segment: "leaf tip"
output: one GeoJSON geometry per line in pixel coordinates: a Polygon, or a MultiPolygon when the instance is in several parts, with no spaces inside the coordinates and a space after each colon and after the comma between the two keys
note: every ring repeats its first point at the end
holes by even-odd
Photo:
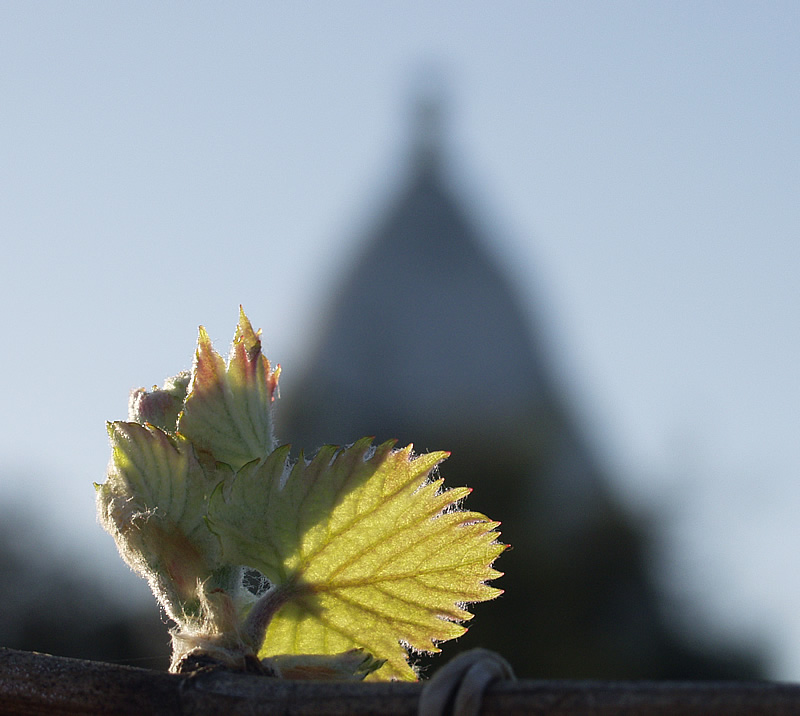
{"type": "Polygon", "coordinates": [[[276,397],[280,397],[279,385],[278,384],[282,368],[280,364],[276,364],[275,368],[272,371],[268,378],[270,391],[270,397],[271,401],[275,401],[276,397]]]}
{"type": "Polygon", "coordinates": [[[250,361],[254,361],[261,352],[261,342],[260,338],[261,330],[255,332],[250,321],[243,309],[241,304],[240,309],[239,320],[235,332],[233,342],[234,347],[239,343],[243,344],[245,350],[250,361]]]}

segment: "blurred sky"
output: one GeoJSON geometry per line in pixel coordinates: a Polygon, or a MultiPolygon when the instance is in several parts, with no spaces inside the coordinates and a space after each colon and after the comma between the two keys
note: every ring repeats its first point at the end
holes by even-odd
{"type": "Polygon", "coordinates": [[[800,348],[800,5],[793,2],[353,2],[0,2],[0,214],[3,406],[0,428],[0,501],[11,506],[29,504],[59,535],[64,551],[101,564],[124,589],[147,591],[123,571],[110,538],[95,524],[92,481],[102,481],[108,457],[104,420],[125,418],[129,389],[153,384],[190,365],[198,323],[206,325],[221,350],[227,349],[241,302],[264,332],[269,356],[283,364],[285,401],[326,302],[374,215],[402,179],[413,93],[434,73],[444,96],[451,165],[476,213],[499,233],[498,254],[533,310],[545,316],[558,362],[583,419],[633,506],[656,513],[668,536],[662,567],[663,580],[677,596],[702,605],[685,619],[707,619],[772,649],[775,677],[800,679],[800,521],[800,382],[796,373],[800,348]]]}

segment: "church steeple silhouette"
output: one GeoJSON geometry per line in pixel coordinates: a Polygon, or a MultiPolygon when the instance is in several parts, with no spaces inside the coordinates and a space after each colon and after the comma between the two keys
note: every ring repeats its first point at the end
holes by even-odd
{"type": "Polygon", "coordinates": [[[442,155],[444,150],[443,145],[444,117],[445,109],[443,100],[429,92],[418,97],[414,103],[412,121],[412,146],[411,155],[417,173],[434,172],[439,170],[444,159],[442,155]]]}
{"type": "Polygon", "coordinates": [[[547,346],[492,254],[490,238],[480,232],[447,176],[442,106],[428,94],[416,106],[407,182],[365,241],[363,251],[326,309],[327,319],[302,375],[284,383],[285,404],[278,408],[279,437],[309,454],[323,443],[348,444],[366,435],[414,443],[419,451],[446,449],[453,453],[440,469],[447,485],[474,487],[467,506],[503,521],[503,539],[514,546],[496,565],[507,574],[495,584],[507,592],[496,601],[479,606],[474,626],[458,644],[463,648],[482,645],[505,654],[520,675],[543,677],[716,677],[748,675],[748,666],[690,652],[664,623],[646,562],[647,537],[617,500],[549,374],[547,346]]]}
{"type": "Polygon", "coordinates": [[[428,97],[417,105],[408,178],[402,191],[373,230],[351,272],[332,301],[314,352],[318,364],[308,368],[309,383],[291,400],[312,400],[336,407],[338,417],[331,434],[325,410],[308,415],[292,428],[305,445],[319,439],[353,441],[361,431],[408,440],[421,429],[437,429],[444,424],[476,437],[501,429],[511,433],[549,394],[542,358],[534,347],[529,322],[514,291],[489,250],[489,246],[455,196],[444,167],[442,108],[428,97]],[[314,426],[325,423],[327,438],[314,426]]]}

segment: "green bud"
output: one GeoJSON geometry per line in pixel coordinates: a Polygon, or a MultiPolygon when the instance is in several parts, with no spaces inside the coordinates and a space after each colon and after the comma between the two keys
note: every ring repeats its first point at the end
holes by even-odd
{"type": "Polygon", "coordinates": [[[160,390],[155,385],[151,391],[141,388],[132,391],[130,395],[128,417],[129,421],[144,424],[148,423],[171,433],[176,432],[179,414],[183,408],[186,397],[191,375],[188,371],[183,371],[177,375],[167,379],[160,390]]]}

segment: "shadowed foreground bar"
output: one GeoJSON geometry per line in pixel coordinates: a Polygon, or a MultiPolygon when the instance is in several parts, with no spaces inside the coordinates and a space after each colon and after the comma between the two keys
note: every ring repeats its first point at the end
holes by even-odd
{"type": "MultiPolygon", "coordinates": [[[[281,681],[259,676],[218,672],[187,676],[0,648],[0,714],[153,714],[157,715],[260,714],[348,715],[353,714],[416,714],[422,683],[342,683],[281,681]]],[[[487,692],[482,713],[488,715],[539,714],[543,716],[592,715],[643,715],[756,714],[800,714],[800,685],[765,682],[625,682],[524,680],[512,683],[497,683],[487,692]]]]}

